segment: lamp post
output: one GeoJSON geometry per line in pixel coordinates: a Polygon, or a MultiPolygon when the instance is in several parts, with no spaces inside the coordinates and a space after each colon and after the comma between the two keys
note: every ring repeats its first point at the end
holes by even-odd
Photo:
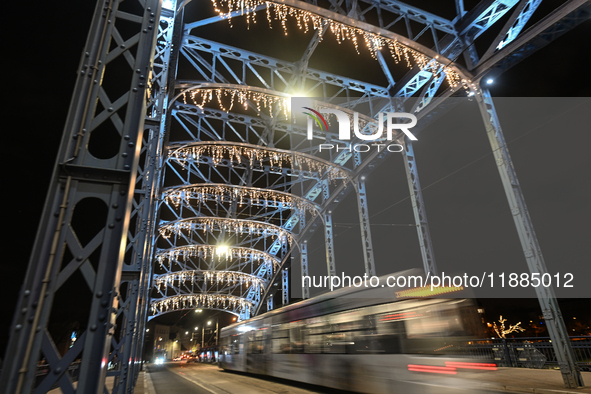
{"type": "MultiPolygon", "coordinates": [[[[219,320],[220,319],[216,318],[216,322],[215,337],[216,339],[215,344],[217,347],[219,340],[219,329],[218,331],[219,325],[219,320]]],[[[208,320],[207,325],[211,325],[211,321],[209,321],[208,320]]]]}

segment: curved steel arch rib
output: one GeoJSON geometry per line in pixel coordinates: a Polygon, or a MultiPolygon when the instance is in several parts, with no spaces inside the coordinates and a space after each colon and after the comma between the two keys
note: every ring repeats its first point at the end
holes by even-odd
{"type": "Polygon", "coordinates": [[[253,204],[253,200],[261,201],[275,205],[280,204],[286,209],[304,210],[314,212],[318,212],[320,208],[316,203],[308,199],[289,193],[278,191],[271,189],[266,189],[237,185],[233,185],[210,183],[201,184],[183,185],[179,187],[172,187],[165,189],[161,198],[175,205],[179,205],[193,199],[200,201],[209,200],[216,201],[220,198],[227,198],[229,202],[233,198],[239,198],[239,204],[253,204]]]}
{"type": "MultiPolygon", "coordinates": [[[[308,23],[312,24],[312,29],[320,31],[325,24],[329,25],[331,29],[343,33],[346,29],[349,34],[354,31],[358,34],[368,34],[363,38],[373,42],[367,46],[373,52],[381,44],[391,42],[397,43],[419,55],[425,56],[427,63],[432,60],[446,69],[447,73],[457,74],[458,80],[470,80],[470,74],[462,69],[451,60],[436,51],[417,42],[412,39],[371,24],[357,20],[330,10],[305,2],[296,0],[278,0],[270,1],[254,0],[245,4],[244,0],[228,1],[229,7],[228,13],[223,12],[214,4],[222,18],[235,17],[235,7],[243,10],[241,14],[247,18],[253,18],[256,11],[265,5],[268,20],[276,19],[279,14],[281,18],[289,14],[298,19],[300,29],[304,28],[308,30],[308,23]],[[271,9],[275,9],[275,17],[271,13],[271,9]],[[381,43],[377,42],[381,39],[381,43]]],[[[342,34],[342,39],[345,40],[345,34],[342,34]]]]}
{"type": "MultiPolygon", "coordinates": [[[[186,259],[192,257],[196,257],[204,259],[215,256],[217,247],[218,246],[210,245],[193,244],[189,245],[164,249],[158,251],[155,258],[160,264],[164,265],[165,260],[175,260],[179,258],[186,259]]],[[[273,271],[277,269],[281,263],[280,259],[264,251],[248,247],[234,246],[229,246],[227,251],[223,254],[228,258],[230,257],[238,259],[247,259],[251,261],[256,260],[263,263],[273,271]]]]}
{"type": "Polygon", "coordinates": [[[222,296],[216,295],[187,295],[185,296],[174,296],[151,302],[149,309],[148,321],[164,314],[180,310],[205,309],[221,311],[233,314],[237,316],[240,321],[250,317],[253,303],[240,297],[229,297],[224,300],[222,296]]]}

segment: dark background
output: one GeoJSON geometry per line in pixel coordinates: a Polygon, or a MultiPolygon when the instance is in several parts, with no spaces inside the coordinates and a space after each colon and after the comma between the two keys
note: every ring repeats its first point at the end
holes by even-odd
{"type": "MultiPolygon", "coordinates": [[[[1,268],[4,283],[0,327],[0,354],[4,353],[18,292],[24,276],[63,129],[81,55],[85,42],[95,2],[38,2],[31,6],[20,3],[7,4],[3,45],[5,144],[3,159],[4,221],[4,257],[1,268]]],[[[541,135],[535,131],[539,118],[518,129],[505,131],[509,140],[528,134],[509,146],[547,262],[555,265],[548,256],[564,256],[588,267],[590,262],[586,246],[590,235],[589,226],[589,130],[570,130],[558,126],[541,135]],[[543,150],[529,149],[541,141],[545,142],[543,150]]],[[[494,97],[590,97],[591,83],[588,71],[588,56],[590,49],[591,25],[588,21],[560,38],[502,75],[489,87],[494,97]]],[[[473,181],[457,177],[472,173],[491,158],[469,165],[470,172],[460,169],[481,157],[464,146],[467,156],[450,161],[443,157],[431,163],[429,153],[422,155],[420,147],[416,148],[424,188],[431,185],[425,192],[427,210],[432,228],[436,254],[455,255],[446,251],[447,239],[454,238],[447,226],[452,222],[469,233],[474,231],[463,220],[484,211],[492,218],[504,209],[501,198],[496,207],[484,206],[476,195],[462,199],[456,184],[473,181]],[[437,219],[439,203],[466,215],[459,217],[450,212],[448,217],[437,219]]],[[[531,313],[540,314],[536,299],[512,301],[502,300],[482,300],[492,321],[500,314],[516,320],[531,313]]],[[[369,203],[377,195],[389,195],[384,208],[407,197],[407,185],[368,177],[369,203]],[[384,192],[383,185],[396,188],[384,192]]],[[[469,258],[489,270],[494,261],[484,259],[500,249],[520,250],[515,236],[510,246],[489,237],[486,247],[470,251],[469,258]]],[[[412,212],[407,199],[373,218],[371,222],[390,224],[412,223],[412,212]],[[398,208],[404,209],[405,213],[396,214],[398,208]]],[[[358,228],[341,227],[336,233],[337,268],[340,260],[338,244],[359,242],[358,228]]],[[[588,310],[588,300],[560,300],[565,316],[588,310]]],[[[400,232],[410,229],[392,226],[387,233],[374,231],[375,245],[387,243],[400,232]]],[[[503,196],[498,177],[488,162],[486,177],[494,178],[498,186],[493,193],[503,196]]],[[[442,16],[451,17],[454,2],[438,3],[442,16]]],[[[425,134],[425,139],[454,138],[434,132],[425,134]]],[[[401,158],[391,163],[394,171],[403,172],[401,158]]],[[[554,8],[558,2],[544,1],[545,10],[554,8]]],[[[380,275],[388,273],[388,264],[377,270],[380,275]]],[[[404,267],[392,260],[392,272],[404,267]]],[[[591,108],[588,100],[580,110],[588,113],[591,108]]],[[[429,7],[429,2],[409,2],[421,7],[429,7]]],[[[372,204],[369,215],[376,213],[372,204]]],[[[226,36],[224,40],[232,42],[233,38],[226,36]]],[[[499,228],[500,234],[510,230],[499,228]]],[[[270,45],[281,45],[276,40],[270,45]]]]}

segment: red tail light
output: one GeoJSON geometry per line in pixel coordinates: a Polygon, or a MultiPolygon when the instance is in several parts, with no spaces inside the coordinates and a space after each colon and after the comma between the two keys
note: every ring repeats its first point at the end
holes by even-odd
{"type": "Polygon", "coordinates": [[[446,366],[456,368],[470,369],[487,370],[497,370],[497,365],[493,363],[480,363],[458,362],[445,362],[446,366]]]}
{"type": "Polygon", "coordinates": [[[408,370],[410,371],[423,372],[435,373],[446,374],[457,374],[457,372],[455,368],[446,366],[445,367],[426,365],[421,365],[409,364],[408,366],[408,370]]]}

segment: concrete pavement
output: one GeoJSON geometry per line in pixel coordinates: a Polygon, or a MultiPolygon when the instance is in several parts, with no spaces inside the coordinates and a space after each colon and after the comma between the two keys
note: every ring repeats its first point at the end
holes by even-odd
{"type": "MultiPolygon", "coordinates": [[[[512,368],[500,368],[493,373],[483,372],[472,372],[463,374],[463,378],[473,380],[478,387],[482,390],[498,392],[517,393],[559,394],[591,393],[591,372],[582,372],[583,380],[587,386],[582,388],[574,389],[565,388],[559,370],[512,368]]],[[[150,372],[147,368],[140,372],[135,389],[134,394],[157,394],[150,372]]],[[[208,392],[207,382],[196,382],[186,377],[179,380],[178,384],[192,387],[191,392],[208,392]]],[[[256,377],[240,377],[241,381],[245,379],[256,381],[256,377]]],[[[58,389],[48,392],[52,394],[58,394],[62,391],[58,389]]],[[[297,388],[292,388],[288,392],[302,392],[297,388]]],[[[207,370],[210,372],[216,369],[212,366],[207,370]]],[[[247,388],[243,384],[241,389],[247,388]]],[[[158,392],[163,391],[160,387],[158,392]]]]}
{"type": "MultiPolygon", "coordinates": [[[[498,392],[519,393],[560,394],[591,393],[591,372],[582,372],[583,380],[588,386],[576,389],[565,389],[560,372],[557,370],[539,369],[541,370],[518,368],[500,368],[493,373],[483,372],[478,372],[464,373],[463,378],[469,379],[475,381],[477,386],[482,390],[498,392]]],[[[157,394],[150,377],[150,372],[142,371],[138,379],[138,384],[136,387],[135,394],[157,394]]]]}
{"type": "Polygon", "coordinates": [[[582,372],[584,382],[587,386],[582,388],[574,389],[565,388],[561,374],[559,370],[539,369],[511,368],[500,368],[493,373],[484,373],[472,372],[469,374],[464,374],[464,378],[477,380],[482,383],[481,387],[493,390],[504,390],[510,392],[519,392],[549,394],[578,393],[591,393],[591,372],[582,372]]]}

